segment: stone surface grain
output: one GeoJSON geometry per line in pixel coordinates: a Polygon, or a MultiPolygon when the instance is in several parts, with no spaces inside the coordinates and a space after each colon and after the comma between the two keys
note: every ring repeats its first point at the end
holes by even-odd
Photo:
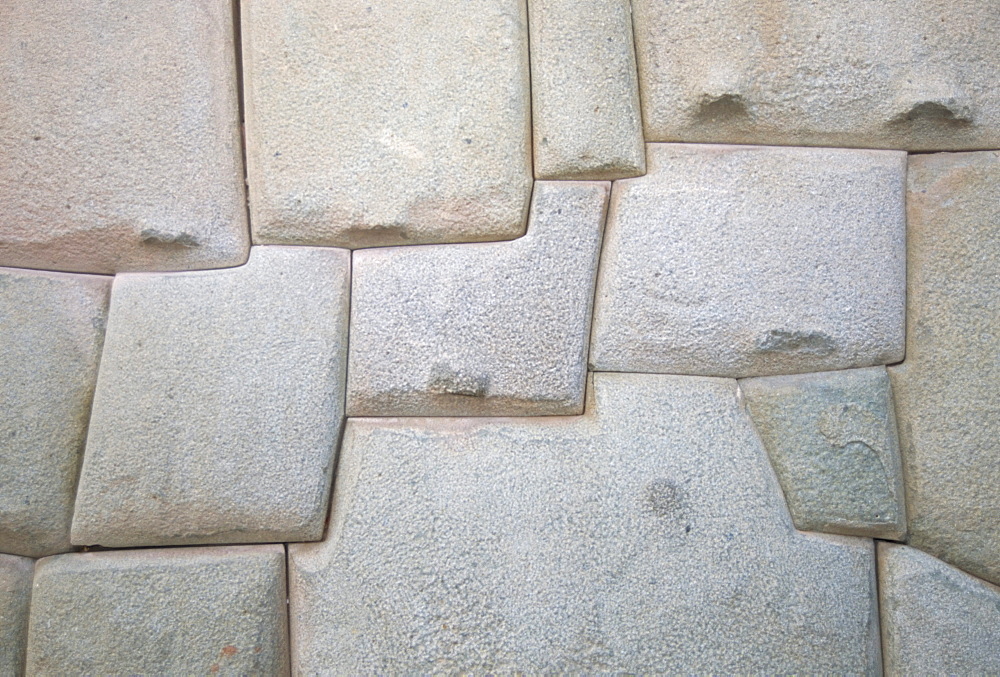
{"type": "Polygon", "coordinates": [[[36,564],[28,637],[27,674],[39,676],[81,674],[126,675],[149,674],[172,675],[285,675],[289,674],[284,547],[278,545],[261,545],[65,554],[43,559],[36,564]]]}
{"type": "Polygon", "coordinates": [[[137,274],[117,276],[113,287],[109,323],[72,527],[73,543],[114,547],[320,539],[322,535],[334,458],[342,422],[347,341],[350,254],[347,250],[286,247],[254,247],[248,265],[230,270],[176,274],[137,274]]]}
{"type": "Polygon", "coordinates": [[[396,415],[513,415],[582,413],[594,284],[610,184],[597,182],[537,182],[527,235],[513,242],[386,248],[355,251],[347,409],[349,416],[396,415]]]}
{"type": "Polygon", "coordinates": [[[103,341],[112,278],[10,269],[0,269],[0,552],[37,557],[70,550],[70,528],[74,497],[103,341]]]}
{"type": "Polygon", "coordinates": [[[1000,152],[919,155],[910,159],[908,201],[908,290],[906,362],[890,369],[896,405],[906,477],[910,543],[956,566],[995,583],[1000,583],[1000,446],[996,425],[1000,418],[1000,262],[1000,152]]]}
{"type": "Polygon", "coordinates": [[[34,562],[29,558],[0,554],[0,675],[16,677],[23,674],[24,667],[34,562]]]}
{"type": "Polygon", "coordinates": [[[597,289],[590,363],[597,370],[747,377],[871,366],[899,361],[903,356],[905,273],[905,155],[901,152],[794,148],[668,144],[647,145],[648,175],[614,183],[597,289]]]}
{"type": "Polygon", "coordinates": [[[182,270],[240,265],[246,260],[249,241],[246,213],[231,2],[191,0],[124,0],[112,3],[56,3],[10,0],[0,3],[0,171],[0,265],[93,273],[145,270],[182,270]]]}
{"type": "Polygon", "coordinates": [[[526,12],[523,0],[467,0],[458,4],[436,0],[391,0],[375,4],[342,0],[256,0],[242,8],[250,201],[255,243],[328,245],[350,247],[510,239],[523,234],[531,188],[530,105],[526,12]]]}
{"type": "Polygon", "coordinates": [[[630,374],[596,374],[585,416],[520,419],[349,419],[345,434],[328,533],[324,543],[289,546],[293,668],[300,673],[535,673],[879,673],[873,546],[867,540],[795,532],[776,481],[731,380],[630,374]]]}

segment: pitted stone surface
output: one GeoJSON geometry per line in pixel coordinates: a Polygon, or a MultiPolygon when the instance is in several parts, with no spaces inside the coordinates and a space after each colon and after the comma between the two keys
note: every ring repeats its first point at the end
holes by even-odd
{"type": "Polygon", "coordinates": [[[577,414],[583,411],[587,354],[594,284],[610,184],[594,182],[536,182],[527,235],[513,242],[370,249],[354,253],[350,352],[347,410],[350,416],[399,415],[403,416],[577,414]]]}
{"type": "Polygon", "coordinates": [[[585,416],[523,419],[349,419],[345,434],[326,542],[290,546],[290,587],[294,669],[301,672],[383,673],[476,672],[578,673],[747,672],[876,673],[879,669],[872,541],[795,532],[776,481],[731,380],[630,374],[596,374],[585,416]]]}
{"type": "Polygon", "coordinates": [[[1000,584],[1000,438],[996,432],[1000,414],[1000,277],[1000,152],[919,155],[910,159],[908,201],[908,297],[906,362],[890,369],[896,403],[907,488],[910,543],[980,577],[1000,584]]]}
{"type": "Polygon", "coordinates": [[[901,540],[906,531],[902,476],[895,420],[888,376],[884,367],[749,379],[739,382],[750,412],[777,474],[795,524],[798,529],[901,540]]]}
{"type": "Polygon", "coordinates": [[[171,675],[217,674],[222,675],[288,675],[288,657],[284,547],[279,545],[261,545],[65,554],[43,559],[36,564],[28,639],[27,675],[109,674],[118,675],[152,674],[171,675]]]}
{"type": "Polygon", "coordinates": [[[646,140],[887,148],[919,150],[994,148],[1000,146],[1000,63],[995,54],[1000,40],[1000,15],[994,0],[931,0],[924,2],[839,2],[732,0],[693,0],[681,3],[655,0],[634,0],[635,34],[646,140]]]}
{"type": "Polygon", "coordinates": [[[191,0],[127,0],[111,3],[51,3],[28,0],[6,0],[0,7],[0,146],[0,265],[96,273],[141,270],[175,270],[233,266],[245,262],[249,243],[246,215],[231,2],[191,0]]]}
{"type": "Polygon", "coordinates": [[[646,167],[633,40],[630,4],[628,0],[529,0],[528,5],[530,24],[532,109],[535,176],[542,179],[612,179],[641,175],[646,167]]]}
{"type": "Polygon", "coordinates": [[[529,68],[524,0],[469,0],[459,3],[430,0],[390,0],[378,3],[361,3],[345,0],[257,0],[242,7],[250,203],[255,242],[353,247],[509,239],[523,234],[531,186],[529,68]]]}
{"type": "Polygon", "coordinates": [[[346,355],[350,255],[346,250],[284,247],[254,247],[248,265],[230,270],[176,274],[138,274],[117,276],[113,287],[109,323],[72,527],[72,542],[82,545],[126,546],[312,540],[322,536],[334,458],[342,421],[346,355]]]}
{"type": "Polygon", "coordinates": [[[668,144],[647,145],[648,175],[614,183],[596,296],[591,363],[596,370],[744,377],[873,366],[903,359],[905,274],[904,153],[888,151],[668,144]]]}
{"type": "Polygon", "coordinates": [[[23,674],[29,614],[29,610],[34,562],[29,558],[0,554],[0,675],[16,676],[23,674]]]}
{"type": "Polygon", "coordinates": [[[887,675],[1000,675],[1000,589],[954,568],[917,549],[900,545],[879,543],[878,560],[881,619],[887,675]]]}
{"type": "Polygon", "coordinates": [[[75,491],[102,346],[112,278],[0,268],[0,552],[37,557],[70,550],[70,525],[75,491]]]}

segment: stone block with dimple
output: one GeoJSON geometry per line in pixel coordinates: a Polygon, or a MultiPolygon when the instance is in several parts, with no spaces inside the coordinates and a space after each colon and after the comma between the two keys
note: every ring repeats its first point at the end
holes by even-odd
{"type": "Polygon", "coordinates": [[[875,366],[900,361],[903,355],[905,276],[905,153],[889,151],[671,144],[648,144],[648,175],[614,183],[595,303],[591,363],[596,370],[748,377],[875,366]]]}
{"type": "Polygon", "coordinates": [[[239,265],[246,260],[248,245],[232,4],[224,0],[123,0],[111,3],[58,3],[6,0],[0,8],[0,128],[0,265],[93,273],[145,270],[188,270],[239,265]]]}
{"type": "Polygon", "coordinates": [[[14,676],[22,675],[24,666],[34,563],[32,559],[10,555],[0,554],[0,674],[14,676]]]}
{"type": "Polygon", "coordinates": [[[233,269],[187,273],[119,275],[113,286],[107,333],[72,525],[72,541],[78,545],[130,546],[313,540],[322,537],[335,454],[342,422],[347,339],[350,254],[347,250],[291,247],[254,247],[248,265],[233,269]]]}
{"type": "Polygon", "coordinates": [[[359,3],[352,0],[255,0],[242,8],[250,204],[255,242],[353,247],[510,239],[523,234],[532,181],[528,41],[524,0],[466,0],[458,3],[435,0],[394,0],[359,3]]]}

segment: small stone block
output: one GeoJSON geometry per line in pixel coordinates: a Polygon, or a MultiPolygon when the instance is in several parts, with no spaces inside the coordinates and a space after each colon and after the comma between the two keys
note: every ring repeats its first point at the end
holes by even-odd
{"type": "Polygon", "coordinates": [[[10,555],[0,554],[0,675],[16,677],[23,674],[27,641],[30,603],[34,563],[32,559],[10,555]]]}

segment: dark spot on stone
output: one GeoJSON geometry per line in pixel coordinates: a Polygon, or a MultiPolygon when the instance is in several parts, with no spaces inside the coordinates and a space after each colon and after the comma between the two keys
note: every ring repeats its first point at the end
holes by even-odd
{"type": "Polygon", "coordinates": [[[689,524],[685,526],[685,533],[690,533],[692,526],[689,524]]]}
{"type": "Polygon", "coordinates": [[[279,157],[281,156],[281,152],[277,151],[274,153],[274,157],[279,157]]]}
{"type": "Polygon", "coordinates": [[[238,648],[232,645],[228,645],[223,647],[220,653],[223,656],[232,656],[238,653],[238,648]]]}
{"type": "Polygon", "coordinates": [[[185,247],[199,247],[200,243],[195,236],[187,232],[171,233],[151,228],[141,230],[140,236],[143,243],[150,244],[175,245],[185,247]]]}
{"type": "Polygon", "coordinates": [[[468,139],[464,139],[464,142],[467,144],[472,144],[472,139],[466,138],[468,139]]]}
{"type": "Polygon", "coordinates": [[[964,106],[950,105],[946,102],[936,101],[922,101],[914,104],[906,111],[897,116],[893,121],[895,124],[918,121],[930,121],[957,126],[966,126],[972,124],[972,117],[967,110],[963,110],[964,106]]]}
{"type": "Polygon", "coordinates": [[[710,122],[725,121],[748,117],[748,111],[746,103],[741,95],[733,93],[727,93],[715,96],[706,94],[702,96],[698,103],[697,119],[702,122],[710,122]]]}
{"type": "Polygon", "coordinates": [[[549,141],[547,137],[543,137],[541,140],[542,145],[548,145],[549,141]]]}
{"type": "Polygon", "coordinates": [[[438,364],[433,367],[427,389],[434,393],[481,398],[485,397],[489,378],[485,375],[464,373],[445,364],[438,364]]]}
{"type": "Polygon", "coordinates": [[[685,503],[684,490],[673,481],[666,478],[657,478],[648,484],[645,489],[645,503],[654,514],[660,517],[676,517],[682,512],[685,503]]]}
{"type": "Polygon", "coordinates": [[[42,137],[40,136],[34,136],[33,139],[35,141],[40,141],[42,137]]]}
{"type": "Polygon", "coordinates": [[[769,331],[757,341],[756,349],[761,352],[778,352],[801,353],[812,355],[823,356],[833,353],[836,349],[836,345],[832,337],[823,332],[817,331],[792,331],[776,329],[769,331]]]}

